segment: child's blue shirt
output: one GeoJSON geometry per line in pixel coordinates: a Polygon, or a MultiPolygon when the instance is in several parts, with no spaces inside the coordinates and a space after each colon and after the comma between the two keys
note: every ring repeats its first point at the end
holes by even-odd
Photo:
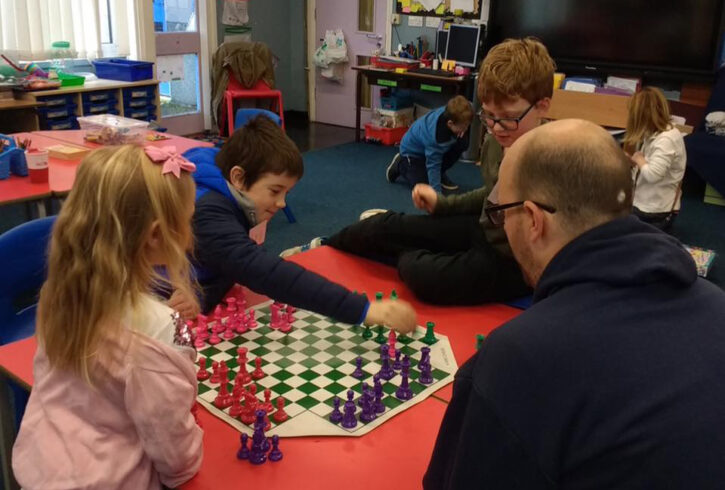
{"type": "Polygon", "coordinates": [[[414,122],[403,137],[400,146],[400,152],[401,156],[413,157],[425,160],[429,183],[437,192],[441,192],[441,171],[444,154],[460,140],[447,128],[447,119],[444,114],[447,106],[443,106],[428,113],[414,122]]]}

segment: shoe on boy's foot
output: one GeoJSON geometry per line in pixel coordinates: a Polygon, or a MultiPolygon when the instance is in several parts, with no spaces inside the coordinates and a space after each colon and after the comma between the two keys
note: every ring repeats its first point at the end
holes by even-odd
{"type": "Polygon", "coordinates": [[[287,249],[280,253],[279,255],[282,259],[305,251],[313,249],[325,244],[326,242],[325,237],[317,237],[312,239],[309,243],[287,249]]]}
{"type": "Polygon", "coordinates": [[[387,212],[387,209],[374,208],[373,209],[369,209],[360,214],[359,220],[362,221],[375,215],[380,214],[387,212]]]}
{"type": "Polygon", "coordinates": [[[396,181],[400,174],[399,170],[398,165],[401,159],[400,153],[397,153],[393,158],[391,162],[388,166],[386,170],[386,178],[388,182],[393,183],[396,181]]]}
{"type": "Polygon", "coordinates": [[[458,185],[449,179],[446,175],[442,175],[441,178],[441,186],[443,189],[450,190],[455,190],[459,189],[459,185],[458,185]]]}

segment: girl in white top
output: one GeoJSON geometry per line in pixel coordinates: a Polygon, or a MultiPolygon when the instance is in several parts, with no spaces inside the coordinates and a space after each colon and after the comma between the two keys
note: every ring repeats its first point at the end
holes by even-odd
{"type": "Polygon", "coordinates": [[[671,123],[668,104],[662,92],[654,87],[644,87],[641,91],[635,94],[630,101],[626,135],[624,141],[624,148],[630,155],[635,168],[634,177],[635,190],[633,199],[634,213],[643,220],[664,229],[670,226],[680,206],[680,184],[685,172],[686,154],[683,136],[671,123]]]}

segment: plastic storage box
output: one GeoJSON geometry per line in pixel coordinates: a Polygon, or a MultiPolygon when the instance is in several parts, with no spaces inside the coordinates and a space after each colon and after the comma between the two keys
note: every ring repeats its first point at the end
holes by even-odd
{"type": "Polygon", "coordinates": [[[96,74],[98,78],[126,81],[130,82],[135,81],[145,80],[153,78],[153,62],[148,62],[128,60],[119,58],[113,58],[108,60],[98,61],[93,62],[96,70],[96,74]]]}
{"type": "Polygon", "coordinates": [[[400,142],[407,131],[409,127],[387,128],[380,127],[370,124],[365,124],[365,138],[367,142],[371,142],[380,143],[387,146],[391,146],[400,143],[400,142]]]}
{"type": "Polygon", "coordinates": [[[87,131],[85,138],[90,141],[102,144],[113,144],[140,143],[143,139],[148,127],[148,122],[131,119],[109,114],[104,114],[77,118],[81,128],[87,131]]]}

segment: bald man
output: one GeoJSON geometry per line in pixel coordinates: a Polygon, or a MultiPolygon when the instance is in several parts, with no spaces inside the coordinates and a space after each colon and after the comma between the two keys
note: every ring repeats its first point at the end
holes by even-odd
{"type": "Polygon", "coordinates": [[[445,415],[424,483],[426,489],[537,489],[542,488],[631,489],[712,489],[725,487],[725,292],[697,277],[694,262],[675,239],[631,216],[632,184],[628,159],[604,130],[585,121],[571,120],[549,123],[522,136],[505,156],[499,173],[499,205],[486,209],[490,220],[503,227],[527,281],[534,287],[534,306],[492,333],[479,351],[457,373],[452,400],[445,415]]]}

